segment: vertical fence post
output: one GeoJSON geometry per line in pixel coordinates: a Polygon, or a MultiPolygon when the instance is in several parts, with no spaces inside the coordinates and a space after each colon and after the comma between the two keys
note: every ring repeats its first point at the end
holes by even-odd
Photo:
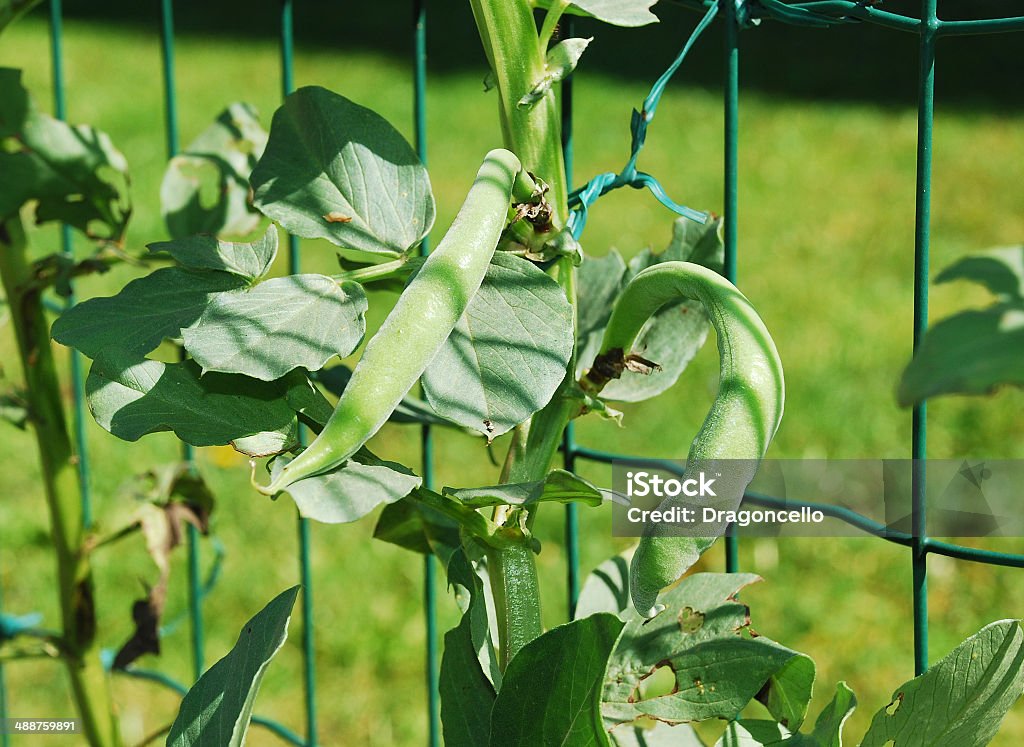
{"type": "MultiPolygon", "coordinates": [[[[160,15],[162,72],[164,92],[166,149],[168,158],[175,156],[179,150],[178,122],[174,62],[174,33],[173,0],[160,0],[160,15]]],[[[189,523],[186,528],[188,563],[188,592],[192,653],[193,679],[198,680],[204,669],[204,624],[201,606],[202,599],[199,550],[199,531],[189,523]]],[[[193,451],[191,445],[181,442],[181,458],[193,467],[193,451]]]]}
{"type": "MultiPolygon", "coordinates": [[[[90,482],[88,448],[85,431],[85,381],[81,354],[73,348],[70,352],[70,373],[72,381],[72,400],[74,439],[78,460],[77,466],[81,488],[82,519],[83,527],[89,529],[93,522],[92,500],[90,482]]],[[[54,110],[56,119],[66,120],[66,102],[63,69],[63,21],[62,0],[50,0],[51,51],[54,110]]],[[[71,227],[63,222],[60,228],[62,254],[72,258],[73,251],[71,227]]],[[[70,308],[76,301],[73,283],[69,282],[69,292],[64,301],[64,309],[70,308]]]]}
{"type": "MultiPolygon", "coordinates": [[[[580,589],[578,507],[575,502],[568,502],[565,508],[565,530],[568,619],[574,619],[580,589]]],[[[571,193],[574,177],[573,124],[573,76],[569,75],[561,84],[561,133],[567,188],[571,193]]],[[[563,464],[565,471],[576,472],[576,449],[574,424],[571,420],[566,426],[563,437],[563,464]]],[[[570,16],[566,15],[560,21],[562,38],[572,38],[574,34],[574,25],[570,16]]]]}
{"type": "MultiPolygon", "coordinates": [[[[314,610],[312,584],[310,524],[307,519],[297,515],[298,558],[300,582],[302,589],[302,622],[301,643],[303,655],[303,683],[304,691],[306,744],[313,747],[317,744],[317,722],[314,644],[314,610]]],[[[282,97],[287,97],[294,89],[294,17],[292,0],[282,0],[281,6],[280,29],[281,83],[282,97]]],[[[288,272],[295,275],[301,271],[301,254],[297,237],[288,233],[288,272]]],[[[300,444],[305,445],[306,429],[300,424],[299,431],[300,444]]]]}
{"type": "MultiPolygon", "coordinates": [[[[724,134],[724,210],[723,221],[724,243],[724,273],[726,278],[735,284],[737,278],[738,175],[738,148],[739,126],[738,116],[739,98],[739,21],[737,11],[737,0],[722,0],[725,35],[724,134]]],[[[726,571],[731,573],[739,571],[738,542],[733,524],[726,529],[725,548],[726,571]]]]}
{"type": "MultiPolygon", "coordinates": [[[[436,617],[436,565],[433,555],[427,554],[423,561],[423,599],[425,622],[426,652],[426,683],[428,710],[428,744],[432,747],[439,747],[440,741],[439,659],[437,622],[436,617]]],[[[426,34],[427,11],[426,0],[413,0],[412,7],[414,64],[413,109],[416,153],[422,163],[427,164],[426,87],[426,61],[427,57],[426,34]]],[[[425,424],[421,426],[421,463],[424,486],[431,490],[434,486],[434,464],[433,439],[430,426],[425,424]]],[[[429,253],[429,237],[425,237],[420,247],[421,256],[429,253]]]]}
{"type": "MultiPolygon", "coordinates": [[[[913,346],[916,351],[928,327],[928,292],[933,123],[934,119],[934,83],[935,45],[939,23],[937,17],[937,0],[922,0],[920,46],[915,223],[914,313],[913,346]]],[[[912,417],[912,455],[913,459],[912,500],[913,543],[912,547],[914,642],[915,673],[920,674],[928,667],[927,529],[925,497],[925,460],[927,456],[926,435],[926,404],[922,402],[914,406],[912,417]]]]}

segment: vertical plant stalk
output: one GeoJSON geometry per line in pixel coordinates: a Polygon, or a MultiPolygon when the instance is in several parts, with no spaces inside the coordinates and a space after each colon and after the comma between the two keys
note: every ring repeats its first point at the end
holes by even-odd
{"type": "MultiPolygon", "coordinates": [[[[544,76],[546,45],[565,3],[555,2],[539,35],[530,4],[521,0],[470,0],[478,31],[496,83],[504,145],[519,157],[524,169],[540,177],[549,187],[547,198],[553,209],[553,224],[564,227],[568,212],[568,189],[561,136],[561,116],[554,90],[548,90],[539,101],[521,108],[517,102],[544,76]]],[[[488,552],[488,567],[498,621],[502,668],[527,643],[542,634],[539,591],[534,553],[524,537],[524,544],[488,552]]],[[[574,409],[571,402],[558,391],[549,404],[528,421],[516,428],[502,472],[501,482],[524,482],[542,479],[549,470],[574,409]]],[[[576,315],[575,269],[568,258],[560,258],[552,268],[552,275],[565,291],[576,315]]],[[[505,523],[510,515],[500,506],[493,517],[497,523],[505,523]]],[[[565,380],[569,386],[574,382],[575,350],[565,380]]],[[[533,513],[526,516],[526,526],[533,525],[533,513]]]]}
{"type": "Polygon", "coordinates": [[[554,91],[548,90],[542,98],[530,106],[520,107],[517,102],[544,76],[546,51],[541,46],[532,10],[524,0],[469,0],[487,58],[495,79],[499,100],[501,125],[505,147],[517,155],[526,170],[540,176],[550,187],[548,199],[555,208],[557,220],[563,225],[567,214],[567,187],[560,133],[560,114],[554,91]]]}
{"type": "Polygon", "coordinates": [[[96,623],[92,580],[88,558],[83,550],[84,530],[79,475],[61,401],[61,391],[39,289],[34,287],[31,266],[27,257],[27,243],[21,219],[16,216],[0,222],[0,275],[7,298],[25,378],[29,415],[36,436],[46,500],[51,522],[53,549],[57,565],[59,598],[62,620],[62,650],[82,724],[82,733],[92,747],[118,747],[121,743],[108,682],[95,646],[96,623]]]}

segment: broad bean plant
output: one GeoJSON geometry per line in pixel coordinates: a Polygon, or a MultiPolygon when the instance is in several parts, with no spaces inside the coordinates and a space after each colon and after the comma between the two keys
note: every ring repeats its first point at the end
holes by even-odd
{"type": "MultiPolygon", "coordinates": [[[[749,300],[722,275],[721,221],[655,196],[681,214],[665,252],[642,252],[627,263],[615,252],[593,259],[582,249],[586,213],[602,182],[572,193],[566,180],[555,85],[572,73],[589,42],[557,33],[566,13],[628,27],[652,22],[651,0],[469,0],[486,56],[500,125],[455,219],[431,253],[421,251],[436,216],[431,180],[415,152],[393,126],[371,110],[323,87],[303,87],[284,100],[265,135],[246,106],[236,103],[168,169],[161,194],[171,239],[150,245],[148,259],[159,266],[110,297],[81,301],[53,322],[52,337],[91,359],[85,395],[99,425],[128,442],[164,430],[195,446],[229,445],[251,458],[253,491],[294,501],[300,515],[329,525],[357,521],[379,508],[375,537],[439,559],[463,615],[445,636],[440,678],[443,736],[449,746],[703,744],[693,722],[721,721],[717,745],[837,745],[857,699],[843,682],[812,723],[808,711],[816,672],[812,659],[754,631],[739,591],[760,579],[750,574],[686,574],[715,539],[677,537],[650,528],[632,552],[608,560],[586,580],[572,621],[545,631],[541,623],[535,518],[552,503],[576,502],[600,511],[608,492],[553,464],[566,424],[579,417],[620,418],[612,403],[648,399],[670,388],[714,327],[720,356],[720,390],[690,448],[688,470],[717,459],[743,460],[752,467],[724,477],[719,489],[739,501],[783,418],[784,371],[772,337],[749,300]],[[509,433],[507,455],[489,485],[427,486],[413,468],[393,461],[371,439],[389,419],[471,431],[488,443],[509,433]],[[339,273],[269,276],[283,234],[328,241],[344,252],[339,273]],[[399,287],[402,293],[378,328],[367,330],[368,290],[399,287]],[[363,353],[351,371],[337,362],[361,348],[363,353]],[[204,183],[215,185],[215,204],[200,198],[204,183]],[[170,340],[181,355],[155,352],[170,340]]],[[[1001,621],[984,628],[923,675],[896,688],[891,704],[879,710],[860,744],[984,745],[1024,687],[1024,635],[1018,621],[1001,621]]],[[[166,741],[171,745],[242,744],[262,674],[283,643],[298,587],[281,593],[242,627],[240,642],[187,693],[166,741]]],[[[634,167],[653,108],[634,114],[634,148],[628,169],[605,186],[658,184],[634,167]]],[[[18,243],[17,222],[7,221],[4,253],[18,243]]],[[[115,739],[98,728],[89,743],[110,744],[115,739]]]]}

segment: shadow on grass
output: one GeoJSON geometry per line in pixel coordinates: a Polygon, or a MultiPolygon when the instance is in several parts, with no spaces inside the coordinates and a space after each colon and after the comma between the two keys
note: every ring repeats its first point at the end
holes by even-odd
{"type": "MultiPolygon", "coordinates": [[[[741,34],[741,78],[743,89],[794,98],[867,101],[898,107],[914,104],[918,64],[916,35],[864,24],[842,25],[825,29],[795,27],[768,21],[741,34]]],[[[942,39],[939,45],[936,82],[939,105],[1010,112],[1024,108],[1018,81],[1023,69],[1019,51],[1024,32],[942,39]]],[[[344,4],[322,0],[294,2],[297,48],[356,49],[410,59],[412,39],[412,3],[398,0],[344,4]]],[[[663,22],[639,29],[614,29],[584,19],[577,21],[575,34],[596,37],[580,68],[647,82],[659,75],[699,19],[698,14],[665,0],[654,7],[663,22]]],[[[183,35],[225,35],[256,39],[277,38],[281,4],[225,0],[215,3],[175,3],[176,30],[183,35]]],[[[428,47],[430,68],[437,71],[481,71],[481,78],[486,65],[467,2],[428,3],[428,47]]],[[[65,17],[157,30],[160,5],[155,2],[65,0],[65,17]]],[[[718,90],[722,81],[721,26],[716,23],[696,46],[677,79],[684,84],[718,90]]],[[[999,0],[942,0],[941,17],[951,19],[1024,15],[1024,2],[999,0]]],[[[916,16],[922,3],[911,0],[886,0],[884,9],[916,16]]]]}

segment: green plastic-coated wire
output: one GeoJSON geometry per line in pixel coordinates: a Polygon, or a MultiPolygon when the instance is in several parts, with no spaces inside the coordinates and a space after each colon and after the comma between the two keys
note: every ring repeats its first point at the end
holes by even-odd
{"type": "MultiPolygon", "coordinates": [[[[570,620],[574,619],[580,588],[579,530],[578,507],[573,501],[565,505],[565,524],[567,611],[570,620]]],[[[574,175],[573,120],[573,79],[571,75],[561,82],[561,136],[567,185],[572,188],[574,175]]],[[[563,468],[570,472],[575,472],[576,467],[575,440],[575,427],[571,421],[566,427],[563,436],[563,468]]],[[[571,17],[563,19],[565,38],[574,38],[574,24],[571,17]]]]}
{"type": "MultiPolygon", "coordinates": [[[[86,436],[85,395],[85,379],[81,354],[73,348],[70,352],[70,372],[72,383],[72,401],[74,440],[78,459],[77,468],[80,484],[83,526],[87,529],[92,526],[93,520],[89,451],[86,436]]],[[[50,32],[52,76],[55,118],[66,120],[66,89],[64,79],[63,44],[63,13],[61,0],[50,0],[50,32]]],[[[62,223],[60,227],[61,251],[64,256],[73,258],[73,247],[71,227],[62,223]]],[[[68,294],[64,299],[63,310],[75,305],[76,300],[73,282],[68,281],[68,294]]]]}
{"type": "MultiPolygon", "coordinates": [[[[179,153],[179,139],[176,90],[173,0],[160,0],[160,25],[161,61],[164,97],[166,151],[169,159],[179,153]]],[[[197,680],[204,670],[205,632],[202,611],[201,579],[199,545],[200,536],[198,531],[191,523],[186,526],[187,548],[189,614],[191,626],[191,649],[193,678],[197,680]]],[[[193,461],[193,451],[191,445],[181,442],[181,458],[191,465],[193,461]]]]}
{"type": "MultiPolygon", "coordinates": [[[[913,348],[917,349],[928,327],[928,300],[931,190],[934,104],[935,45],[938,26],[937,13],[937,0],[922,0],[918,105],[917,160],[915,219],[914,310],[913,348]]],[[[928,668],[927,526],[924,467],[927,456],[927,412],[925,402],[914,405],[912,417],[912,454],[914,461],[912,484],[912,522],[915,541],[912,551],[913,613],[914,627],[914,660],[916,673],[920,674],[928,668]]]]}
{"type": "MultiPolygon", "coordinates": [[[[298,561],[300,581],[302,588],[301,603],[302,621],[301,636],[306,740],[303,744],[313,747],[317,744],[317,723],[314,624],[315,617],[311,560],[311,528],[307,519],[297,515],[298,561]]],[[[284,98],[294,90],[294,13],[292,0],[281,0],[280,31],[281,89],[284,98]]],[[[288,270],[291,275],[301,273],[301,252],[298,237],[288,233],[288,270]]],[[[299,434],[300,444],[304,445],[307,439],[306,427],[300,425],[299,434]]]]}
{"type": "MultiPolygon", "coordinates": [[[[425,681],[427,699],[428,743],[431,747],[439,747],[441,739],[439,680],[440,674],[440,652],[438,646],[439,635],[436,608],[436,563],[432,554],[427,554],[423,560],[423,598],[426,642],[425,681]]],[[[427,42],[426,35],[427,13],[426,0],[412,0],[413,54],[413,111],[416,153],[422,163],[427,165],[427,124],[426,119],[427,63],[427,42]]],[[[421,469],[425,488],[434,488],[434,446],[432,430],[428,423],[421,426],[421,469]]],[[[429,237],[425,237],[420,246],[420,255],[424,256],[429,253],[429,237]]]]}
{"type": "MultiPolygon", "coordinates": [[[[725,0],[723,6],[725,81],[724,100],[724,142],[723,146],[724,190],[723,238],[724,246],[724,275],[732,284],[737,284],[738,184],[739,96],[739,34],[740,26],[735,3],[725,0]]],[[[724,543],[726,571],[732,573],[739,571],[739,542],[731,525],[727,529],[724,543]]]]}

